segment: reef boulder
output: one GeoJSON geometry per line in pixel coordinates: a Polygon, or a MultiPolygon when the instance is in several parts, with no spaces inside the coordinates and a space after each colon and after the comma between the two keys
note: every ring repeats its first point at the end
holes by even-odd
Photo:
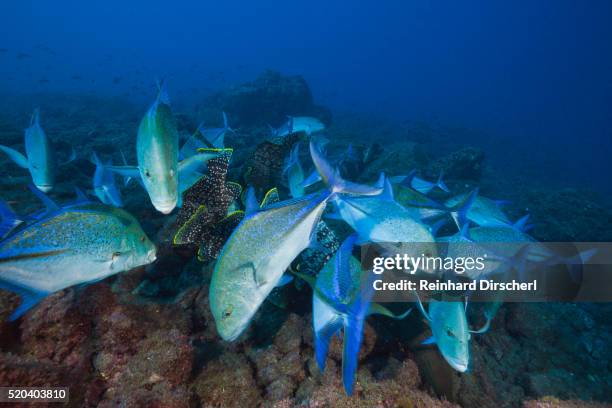
{"type": "Polygon", "coordinates": [[[327,123],[331,118],[331,112],[326,108],[314,105],[311,91],[303,76],[285,76],[276,71],[268,70],[263,73],[253,81],[245,83],[212,95],[204,102],[202,116],[206,121],[209,117],[213,124],[220,118],[220,111],[225,111],[229,117],[231,126],[236,127],[278,126],[285,122],[288,115],[298,116],[305,115],[315,116],[327,123]]]}

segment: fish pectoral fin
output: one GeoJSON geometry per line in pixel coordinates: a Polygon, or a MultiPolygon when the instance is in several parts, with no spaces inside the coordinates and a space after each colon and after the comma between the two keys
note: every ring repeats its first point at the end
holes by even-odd
{"type": "Polygon", "coordinates": [[[435,344],[436,342],[434,336],[430,336],[422,342],[421,341],[421,345],[428,345],[435,344]]]}
{"type": "Polygon", "coordinates": [[[258,289],[267,283],[266,279],[258,275],[256,266],[251,262],[247,262],[240,267],[242,268],[240,269],[245,268],[251,269],[251,273],[253,281],[257,287],[258,289]]]}
{"type": "Polygon", "coordinates": [[[13,149],[3,145],[0,145],[0,151],[2,151],[6,153],[9,157],[12,160],[19,166],[25,169],[29,169],[29,161],[24,155],[17,151],[13,149]]]}
{"type": "Polygon", "coordinates": [[[488,331],[490,327],[490,324],[492,319],[488,318],[485,324],[480,329],[476,330],[469,330],[469,333],[476,334],[482,334],[488,331]]]}
{"type": "Polygon", "coordinates": [[[138,167],[136,166],[108,166],[107,169],[112,171],[122,176],[136,179],[140,179],[140,171],[138,167]]]}
{"type": "Polygon", "coordinates": [[[19,306],[14,310],[9,318],[9,321],[15,321],[38,303],[47,296],[47,293],[32,291],[10,283],[0,280],[0,289],[6,290],[13,293],[18,294],[21,298],[21,302],[19,306]]]}

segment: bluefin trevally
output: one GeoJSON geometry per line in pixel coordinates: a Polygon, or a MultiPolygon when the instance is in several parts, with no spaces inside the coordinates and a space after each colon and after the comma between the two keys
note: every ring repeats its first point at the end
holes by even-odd
{"type": "Polygon", "coordinates": [[[271,291],[277,284],[293,260],[305,249],[316,241],[316,236],[313,232],[329,200],[340,193],[349,193],[357,195],[373,195],[381,193],[380,189],[356,184],[342,179],[321,154],[312,141],[310,147],[311,156],[327,187],[324,191],[316,193],[297,199],[277,203],[266,207],[262,210],[247,215],[233,232],[221,251],[213,272],[210,288],[210,298],[211,310],[216,323],[217,330],[222,338],[229,341],[235,340],[246,328],[257,310],[271,291]]]}
{"type": "MultiPolygon", "coordinates": [[[[499,208],[506,202],[500,201],[496,201],[478,194],[466,215],[467,219],[480,226],[491,227],[503,227],[510,226],[512,223],[506,214],[499,208]]],[[[466,194],[462,194],[451,198],[445,202],[446,207],[451,207],[465,199],[466,194]]]]}
{"type": "MultiPolygon", "coordinates": [[[[416,218],[414,213],[405,208],[394,200],[392,187],[389,179],[384,178],[384,193],[371,197],[363,197],[343,196],[333,199],[340,217],[350,225],[359,235],[362,241],[384,242],[434,243],[434,238],[429,227],[416,218]]],[[[435,245],[430,246],[435,250],[435,245]]]]}
{"type": "Polygon", "coordinates": [[[199,173],[207,160],[220,154],[223,149],[198,149],[198,154],[187,158],[179,163],[178,136],[175,119],[170,108],[169,101],[163,82],[158,85],[158,96],[141,121],[138,131],[136,148],[138,166],[114,166],[109,168],[125,177],[131,177],[139,179],[147,192],[154,207],[165,215],[169,213],[180,203],[180,193],[193,185],[201,175],[199,173]],[[194,172],[199,172],[194,177],[194,172]]]}
{"type": "Polygon", "coordinates": [[[460,301],[440,301],[430,298],[428,311],[425,310],[420,300],[417,295],[418,305],[420,310],[428,322],[433,335],[421,344],[436,344],[441,354],[451,367],[460,372],[464,372],[468,370],[470,360],[469,343],[472,331],[470,331],[466,317],[465,304],[460,301]]]}
{"type": "Polygon", "coordinates": [[[290,116],[287,122],[277,129],[272,129],[272,136],[277,137],[283,137],[292,133],[303,132],[309,136],[317,132],[323,131],[325,129],[325,125],[317,118],[304,116],[295,116],[297,117],[290,116]]]}
{"type": "Polygon", "coordinates": [[[325,265],[313,283],[313,277],[297,274],[313,286],[313,325],[315,341],[315,354],[317,363],[321,370],[325,369],[327,354],[331,337],[343,330],[342,378],[345,391],[348,395],[352,395],[355,372],[357,368],[358,356],[362,340],[365,320],[368,315],[376,313],[400,319],[408,315],[409,311],[399,316],[397,316],[381,305],[370,302],[373,294],[372,280],[373,274],[367,271],[362,271],[361,264],[352,254],[353,247],[358,235],[354,234],[344,241],[337,252],[325,265]]]}
{"type": "Polygon", "coordinates": [[[304,173],[299,160],[299,141],[291,151],[284,168],[284,172],[287,176],[288,184],[291,196],[294,198],[298,198],[303,197],[305,193],[303,184],[304,180],[304,173]]]}
{"type": "MultiPolygon", "coordinates": [[[[114,207],[78,200],[78,203],[61,208],[43,194],[32,188],[47,206],[45,212],[14,228],[0,242],[0,287],[18,294],[22,297],[22,304],[12,313],[11,320],[16,319],[46,296],[70,286],[97,281],[114,274],[153,262],[156,257],[156,250],[154,245],[148,238],[134,217],[125,211],[114,207]]],[[[2,205],[3,211],[0,215],[3,222],[15,223],[16,214],[6,211],[6,207],[2,205]]]]}
{"type": "Polygon", "coordinates": [[[37,108],[32,115],[30,126],[25,131],[25,156],[17,151],[4,145],[0,145],[0,150],[4,151],[16,164],[25,169],[29,170],[34,184],[38,189],[44,192],[48,192],[53,188],[56,177],[56,165],[57,167],[55,152],[49,139],[40,124],[40,115],[37,108]]]}
{"type": "Polygon", "coordinates": [[[96,167],[93,179],[93,184],[94,192],[102,203],[116,207],[122,207],[123,203],[120,191],[115,182],[115,174],[108,168],[113,165],[112,160],[109,160],[105,166],[94,151],[91,160],[96,167]]]}
{"type": "Polygon", "coordinates": [[[391,182],[402,184],[408,186],[422,194],[429,194],[435,187],[445,192],[450,192],[449,188],[446,185],[443,180],[443,171],[441,171],[436,182],[431,182],[422,178],[418,177],[415,169],[406,176],[396,176],[391,178],[391,182]]]}

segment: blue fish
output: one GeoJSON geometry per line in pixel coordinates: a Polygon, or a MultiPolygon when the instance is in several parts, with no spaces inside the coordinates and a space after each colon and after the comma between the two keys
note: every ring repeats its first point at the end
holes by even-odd
{"type": "Polygon", "coordinates": [[[94,192],[102,203],[116,207],[123,207],[123,203],[120,191],[115,182],[114,172],[108,169],[113,165],[112,160],[109,160],[105,166],[98,157],[95,152],[92,155],[91,161],[97,166],[93,178],[93,184],[94,192]]]}
{"type": "Polygon", "coordinates": [[[343,331],[342,379],[346,395],[352,395],[358,356],[362,340],[365,320],[368,315],[375,314],[381,314],[392,318],[401,319],[407,316],[411,309],[401,315],[396,315],[381,305],[370,302],[373,295],[372,279],[374,275],[368,272],[363,272],[360,262],[351,254],[358,235],[353,234],[343,242],[335,256],[328,261],[314,281],[314,277],[297,274],[313,286],[313,325],[315,340],[315,354],[317,363],[321,370],[325,369],[327,354],[331,337],[343,331]]]}
{"type": "Polygon", "coordinates": [[[4,145],[0,145],[0,150],[5,152],[18,166],[29,170],[34,184],[40,191],[48,192],[53,188],[56,177],[56,169],[57,165],[55,152],[49,139],[40,124],[40,118],[39,111],[37,108],[32,116],[30,125],[25,131],[25,156],[17,151],[4,145]]]}

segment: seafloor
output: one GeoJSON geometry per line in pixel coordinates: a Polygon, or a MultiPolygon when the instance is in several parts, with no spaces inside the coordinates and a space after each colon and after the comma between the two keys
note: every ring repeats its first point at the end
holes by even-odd
{"type": "MultiPolygon", "coordinates": [[[[277,406],[484,407],[554,407],[609,406],[612,402],[612,304],[505,304],[496,317],[490,331],[472,340],[472,365],[469,372],[459,375],[447,366],[435,348],[417,345],[429,334],[418,312],[401,321],[372,316],[367,323],[354,395],[346,398],[340,378],[341,344],[334,339],[325,372],[321,375],[314,360],[309,289],[292,285],[281,301],[265,303],[247,333],[234,343],[223,342],[216,333],[208,302],[208,288],[212,267],[195,260],[192,253],[176,253],[169,242],[176,228],[173,217],[164,217],[150,206],[145,193],[134,183],[123,191],[127,210],[134,214],[158,246],[158,261],[149,267],[133,270],[83,288],[71,288],[50,296],[14,324],[5,322],[19,298],[6,292],[0,292],[0,385],[70,387],[70,406],[174,407],[193,406],[277,406]]],[[[479,184],[482,194],[510,201],[508,212],[515,219],[528,209],[536,226],[530,233],[537,239],[551,241],[612,241],[612,207],[594,191],[552,187],[529,176],[503,174],[478,146],[461,143],[465,130],[412,122],[397,124],[374,118],[336,113],[315,105],[304,79],[267,72],[255,81],[212,95],[192,109],[175,108],[180,132],[187,137],[202,119],[220,126],[220,111],[225,110],[238,134],[226,136],[226,145],[235,148],[229,178],[241,182],[241,170],[257,144],[268,137],[267,123],[280,124],[287,114],[307,114],[322,118],[329,126],[330,151],[339,151],[350,144],[377,152],[376,157],[356,173],[360,181],[372,181],[382,169],[389,174],[404,174],[413,167],[432,177],[443,169],[450,187],[459,193],[479,184]]],[[[61,153],[73,145],[79,157],[62,170],[52,197],[62,202],[73,198],[73,184],[89,190],[94,167],[88,159],[92,151],[118,161],[120,147],[133,163],[136,128],[146,105],[140,106],[123,99],[86,95],[43,94],[3,101],[0,108],[0,142],[20,148],[34,99],[41,109],[43,126],[61,153]]],[[[24,213],[40,205],[27,189],[29,175],[2,155],[0,159],[0,197],[24,213]]],[[[277,183],[277,173],[261,183],[277,183]]]]}

